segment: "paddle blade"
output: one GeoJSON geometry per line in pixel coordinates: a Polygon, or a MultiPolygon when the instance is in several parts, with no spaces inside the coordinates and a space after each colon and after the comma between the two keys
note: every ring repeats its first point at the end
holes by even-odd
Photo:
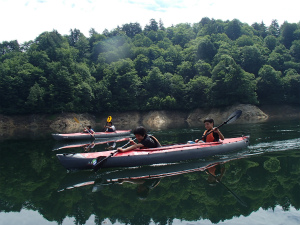
{"type": "Polygon", "coordinates": [[[229,124],[230,123],[234,122],[235,121],[241,116],[242,112],[241,110],[237,110],[230,115],[225,123],[229,124]]]}
{"type": "Polygon", "coordinates": [[[112,118],[110,115],[107,119],[107,122],[111,122],[112,118]]]}
{"type": "Polygon", "coordinates": [[[74,118],[75,122],[80,123],[79,121],[75,116],[74,118]]]}

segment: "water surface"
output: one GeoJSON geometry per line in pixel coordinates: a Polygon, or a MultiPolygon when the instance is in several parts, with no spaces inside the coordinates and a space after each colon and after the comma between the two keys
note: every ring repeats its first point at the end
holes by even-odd
{"type": "MultiPolygon", "coordinates": [[[[60,144],[51,139],[50,134],[45,134],[36,138],[13,138],[0,141],[0,167],[1,171],[0,192],[0,224],[104,224],[239,224],[300,224],[299,210],[300,206],[299,182],[300,174],[300,121],[294,120],[287,121],[273,121],[261,123],[241,124],[236,123],[223,126],[221,130],[225,137],[232,137],[244,135],[251,135],[249,147],[240,151],[207,159],[197,160],[171,165],[165,165],[162,170],[167,176],[146,180],[148,190],[142,194],[138,191],[145,183],[145,178],[132,180],[124,179],[128,176],[147,174],[157,174],[157,167],[146,167],[130,169],[109,169],[103,170],[96,174],[88,171],[69,172],[61,166],[56,157],[55,153],[72,152],[84,152],[83,147],[52,151],[60,144]],[[224,173],[220,183],[208,183],[209,175],[203,171],[203,165],[221,162],[224,173]],[[184,168],[184,172],[179,172],[180,168],[184,168]]],[[[195,128],[184,127],[180,128],[150,132],[159,139],[162,144],[181,143],[199,138],[203,132],[203,127],[195,128]]],[[[102,151],[110,146],[106,144],[94,146],[90,151],[102,151]]],[[[117,142],[117,146],[123,145],[127,141],[117,142]]]]}

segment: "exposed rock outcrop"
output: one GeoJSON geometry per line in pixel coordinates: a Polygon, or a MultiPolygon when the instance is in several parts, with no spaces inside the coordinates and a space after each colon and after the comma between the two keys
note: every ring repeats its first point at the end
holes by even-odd
{"type": "Polygon", "coordinates": [[[82,130],[84,126],[90,125],[96,128],[97,131],[102,130],[102,128],[105,124],[108,116],[112,116],[113,120],[112,120],[118,129],[132,129],[141,125],[151,130],[156,130],[186,126],[195,127],[202,126],[203,120],[208,117],[213,118],[217,124],[221,123],[227,119],[231,113],[238,109],[243,111],[242,115],[236,123],[263,121],[269,118],[300,118],[300,106],[266,106],[258,107],[253,105],[241,104],[229,107],[221,108],[197,109],[189,112],[183,111],[160,111],[138,112],[137,111],[105,113],[96,115],[87,114],[67,113],[52,115],[39,115],[35,114],[29,115],[14,116],[0,115],[0,138],[4,136],[15,136],[19,133],[33,133],[46,132],[51,133],[55,132],[64,133],[77,132],[82,130]],[[75,121],[74,117],[78,119],[79,123],[75,121]]]}

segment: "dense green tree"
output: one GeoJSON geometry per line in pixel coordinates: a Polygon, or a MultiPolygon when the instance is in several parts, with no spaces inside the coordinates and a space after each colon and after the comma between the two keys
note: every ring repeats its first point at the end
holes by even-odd
{"type": "Polygon", "coordinates": [[[195,63],[195,70],[196,70],[198,75],[202,76],[211,77],[211,71],[212,69],[210,64],[205,62],[201,60],[199,60],[199,61],[195,63]]]}
{"type": "Polygon", "coordinates": [[[225,30],[226,35],[232,40],[235,40],[239,38],[242,34],[242,24],[239,20],[235,19],[231,21],[230,21],[227,26],[225,30]]]}
{"type": "Polygon", "coordinates": [[[164,38],[163,39],[163,40],[158,41],[157,45],[158,47],[166,50],[167,49],[172,46],[172,44],[171,40],[166,37],[164,38]]]}
{"type": "Polygon", "coordinates": [[[285,23],[281,26],[281,33],[282,43],[283,43],[285,47],[289,49],[291,47],[292,43],[295,39],[296,38],[294,34],[294,33],[297,29],[297,24],[295,23],[291,24],[287,22],[283,22],[285,23]]]}
{"type": "Polygon", "coordinates": [[[248,46],[252,46],[254,43],[253,37],[247,36],[248,35],[243,35],[236,40],[236,44],[240,47],[248,46]]]}
{"type": "Polygon", "coordinates": [[[133,39],[133,44],[137,47],[149,47],[153,44],[152,43],[151,39],[142,34],[140,34],[136,35],[133,39]]]}
{"type": "Polygon", "coordinates": [[[273,35],[269,35],[265,37],[264,42],[267,48],[271,51],[273,51],[276,46],[277,46],[278,42],[276,38],[277,37],[271,36],[273,35]]]}
{"type": "Polygon", "coordinates": [[[300,62],[300,40],[295,40],[295,42],[294,40],[290,49],[290,52],[292,56],[296,62],[300,62]]]}
{"type": "Polygon", "coordinates": [[[45,32],[41,34],[35,39],[35,43],[37,44],[37,50],[40,51],[45,51],[50,59],[54,61],[58,61],[57,60],[56,48],[61,48],[63,44],[67,42],[67,39],[65,38],[55,30],[51,31],[53,32],[45,32]]]}
{"type": "Polygon", "coordinates": [[[272,66],[275,70],[282,71],[284,68],[284,59],[282,55],[278,53],[274,52],[272,52],[269,56],[268,60],[267,61],[268,64],[272,66]]]}
{"type": "Polygon", "coordinates": [[[244,70],[248,72],[253,73],[257,75],[258,72],[264,62],[263,58],[259,49],[255,46],[246,46],[241,49],[241,65],[244,70]]]}
{"type": "Polygon", "coordinates": [[[160,68],[155,67],[149,71],[147,76],[143,78],[143,85],[149,94],[157,93],[154,95],[160,96],[158,97],[163,97],[168,93],[168,89],[169,83],[167,77],[163,75],[159,69],[160,68]]]}
{"type": "Polygon", "coordinates": [[[213,58],[217,52],[216,48],[215,47],[208,37],[204,37],[199,40],[197,51],[197,55],[200,60],[203,60],[207,62],[210,62],[213,58]]]}
{"type": "Polygon", "coordinates": [[[211,105],[223,105],[225,106],[237,103],[242,103],[251,102],[251,104],[255,104],[257,102],[256,91],[256,83],[254,75],[250,73],[245,72],[239,65],[237,65],[233,58],[227,55],[223,55],[220,62],[215,66],[212,72],[212,79],[213,83],[210,95],[211,97],[211,105]]]}
{"type": "Polygon", "coordinates": [[[147,33],[151,31],[158,31],[159,27],[158,24],[155,19],[151,19],[148,25],[145,26],[144,31],[146,33],[147,33]]]}
{"type": "Polygon", "coordinates": [[[181,23],[183,24],[179,24],[174,27],[168,28],[168,30],[172,29],[172,36],[171,38],[169,37],[170,41],[171,39],[173,43],[175,45],[179,45],[182,47],[183,47],[190,41],[195,38],[196,35],[195,34],[190,24],[185,24],[181,23]]]}
{"type": "Polygon", "coordinates": [[[41,87],[40,87],[38,83],[35,83],[30,89],[30,90],[26,103],[27,107],[28,106],[32,109],[38,113],[42,112],[45,105],[44,97],[45,95],[45,89],[41,87]]]}
{"type": "Polygon", "coordinates": [[[124,31],[125,33],[128,37],[132,38],[136,35],[142,33],[142,29],[140,24],[138,23],[130,23],[128,24],[124,24],[121,29],[122,29],[123,33],[124,31]]]}
{"type": "Polygon", "coordinates": [[[263,38],[265,38],[267,35],[267,30],[268,30],[264,23],[262,21],[259,25],[259,23],[255,23],[251,25],[254,29],[255,30],[254,34],[263,38]]]}
{"type": "Polygon", "coordinates": [[[257,83],[257,92],[260,103],[267,103],[265,102],[272,103],[276,103],[284,101],[283,88],[281,77],[281,73],[280,71],[276,71],[272,66],[268,65],[264,65],[260,70],[258,74],[257,83]]]}
{"type": "Polygon", "coordinates": [[[271,24],[268,28],[268,32],[269,34],[274,36],[275,37],[279,37],[280,33],[280,27],[277,20],[275,19],[276,20],[272,20],[271,24]]]}
{"type": "Polygon", "coordinates": [[[281,45],[276,46],[274,50],[273,51],[280,54],[284,57],[284,61],[289,61],[291,60],[291,56],[289,50],[287,49],[286,48],[283,44],[279,44],[281,45]]]}
{"type": "Polygon", "coordinates": [[[151,66],[149,58],[142,54],[141,54],[137,56],[134,61],[135,66],[135,70],[137,71],[139,76],[142,77],[146,76],[147,74],[147,72],[150,68],[150,64],[151,66]]]}
{"type": "Polygon", "coordinates": [[[0,57],[8,53],[13,52],[19,52],[21,51],[20,46],[17,40],[13,40],[15,41],[5,41],[1,43],[0,44],[0,57]]]}
{"type": "Polygon", "coordinates": [[[178,65],[177,68],[177,74],[178,74],[183,77],[186,82],[190,80],[189,79],[193,78],[195,75],[195,70],[192,63],[191,62],[183,61],[182,64],[178,65]]]}
{"type": "Polygon", "coordinates": [[[256,103],[256,90],[262,104],[275,102],[274,99],[264,97],[265,93],[262,89],[270,83],[268,79],[274,77],[276,89],[284,92],[283,98],[297,104],[295,100],[297,91],[297,77],[300,72],[300,31],[299,24],[285,22],[279,27],[277,20],[273,20],[270,26],[266,27],[264,23],[254,23],[250,26],[237,20],[225,21],[206,18],[202,18],[199,22],[194,24],[182,23],[166,27],[152,18],[144,31],[138,23],[131,23],[118,26],[110,31],[106,29],[101,34],[92,28],[89,33],[89,37],[85,37],[78,29],[71,29],[68,35],[63,36],[56,31],[44,32],[33,40],[20,44],[16,41],[5,41],[0,44],[0,95],[1,99],[0,108],[0,113],[30,113],[34,112],[51,113],[64,111],[81,112],[100,112],[106,110],[147,110],[156,105],[161,109],[189,109],[195,107],[190,101],[195,98],[188,93],[197,93],[195,89],[198,83],[201,87],[206,85],[204,78],[211,79],[212,84],[207,88],[199,90],[206,99],[216,106],[227,105],[235,102],[256,103]],[[243,95],[238,87],[230,90],[229,82],[237,83],[247,91],[243,95]],[[219,101],[220,96],[226,96],[225,102],[219,101]],[[147,83],[148,81],[159,88],[153,88],[147,83]],[[257,85],[253,80],[253,73],[257,78],[257,85]],[[281,72],[285,76],[273,75],[281,72]],[[129,100],[138,99],[133,103],[129,100]],[[242,100],[237,100],[239,95],[242,100]]]}
{"type": "Polygon", "coordinates": [[[198,27],[197,32],[197,36],[203,36],[215,34],[224,33],[225,29],[225,24],[223,21],[219,20],[210,19],[206,17],[206,18],[201,19],[201,20],[198,27]]]}
{"type": "Polygon", "coordinates": [[[190,109],[197,108],[201,108],[206,107],[210,105],[210,101],[209,96],[210,98],[209,92],[212,86],[212,81],[211,79],[204,76],[198,76],[189,80],[187,84],[187,107],[192,108],[190,109]]]}
{"type": "Polygon", "coordinates": [[[184,109],[188,106],[185,105],[189,104],[186,102],[186,85],[184,81],[183,77],[177,74],[171,75],[173,74],[167,73],[163,75],[168,78],[169,85],[168,94],[176,99],[176,108],[179,109],[184,109]]]}
{"type": "Polygon", "coordinates": [[[292,69],[289,69],[291,70],[288,70],[284,78],[283,79],[285,98],[285,102],[293,104],[297,104],[299,103],[300,95],[300,88],[299,90],[300,84],[300,74],[298,74],[296,70],[292,69]]]}

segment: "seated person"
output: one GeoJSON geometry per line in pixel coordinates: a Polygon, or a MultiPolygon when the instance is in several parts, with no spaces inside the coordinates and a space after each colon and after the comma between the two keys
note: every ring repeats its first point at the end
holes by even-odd
{"type": "Polygon", "coordinates": [[[92,129],[90,125],[85,128],[84,129],[83,133],[87,133],[94,134],[95,133],[93,129],[92,129]]]}
{"type": "MultiPolygon", "coordinates": [[[[218,139],[224,140],[224,136],[223,135],[219,130],[218,128],[214,128],[214,121],[215,120],[208,118],[204,120],[204,124],[206,129],[203,134],[202,139],[203,142],[217,142],[220,140],[218,139]],[[212,133],[209,133],[210,132],[212,133]],[[207,134],[209,135],[206,135],[207,134]]],[[[196,143],[199,142],[199,139],[196,139],[195,141],[196,143]]]]}
{"type": "Polygon", "coordinates": [[[130,140],[130,142],[131,146],[127,148],[119,148],[116,150],[123,152],[129,151],[138,148],[154,148],[159,147],[161,146],[159,142],[155,137],[147,135],[146,129],[145,128],[141,126],[142,127],[137,127],[133,132],[135,136],[139,143],[136,143],[132,140],[130,140]]]}
{"type": "Polygon", "coordinates": [[[108,122],[106,126],[103,127],[106,128],[105,132],[115,132],[116,130],[115,126],[111,123],[113,122],[108,122]]]}

